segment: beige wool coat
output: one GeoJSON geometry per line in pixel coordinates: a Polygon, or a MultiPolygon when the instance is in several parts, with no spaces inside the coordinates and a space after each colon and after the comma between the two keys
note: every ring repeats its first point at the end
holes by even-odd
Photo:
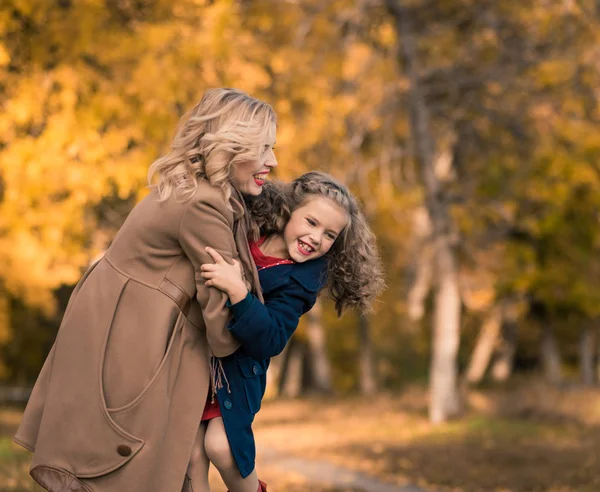
{"type": "Polygon", "coordinates": [[[104,256],[87,271],[73,292],[53,347],[38,378],[14,441],[34,452],[30,473],[40,485],[52,492],[96,491],[101,492],[180,492],[183,487],[190,455],[209,389],[209,358],[211,353],[219,357],[233,353],[239,346],[226,327],[230,314],[225,306],[226,296],[215,288],[207,288],[200,276],[200,264],[211,261],[204,247],[211,246],[226,259],[239,258],[255,293],[260,296],[258,277],[247,244],[247,215],[237,191],[228,207],[221,192],[203,180],[193,197],[184,202],[174,196],[160,204],[155,189],[134,208],[104,256]]]}

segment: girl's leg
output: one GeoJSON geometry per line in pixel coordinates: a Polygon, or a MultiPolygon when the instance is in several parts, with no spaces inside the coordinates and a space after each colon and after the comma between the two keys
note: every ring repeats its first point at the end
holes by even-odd
{"type": "Polygon", "coordinates": [[[209,421],[205,439],[205,451],[210,461],[218,470],[224,482],[231,492],[257,492],[260,488],[255,469],[247,478],[242,478],[236,464],[230,449],[222,419],[220,416],[209,421]]]}
{"type": "Polygon", "coordinates": [[[195,440],[186,475],[184,486],[182,492],[210,492],[208,479],[209,465],[209,460],[206,454],[204,444],[207,427],[207,422],[202,422],[199,427],[195,440]]]}

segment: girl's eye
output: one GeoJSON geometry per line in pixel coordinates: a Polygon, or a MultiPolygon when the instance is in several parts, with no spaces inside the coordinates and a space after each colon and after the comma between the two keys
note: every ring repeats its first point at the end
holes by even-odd
{"type": "Polygon", "coordinates": [[[312,226],[316,226],[316,224],[314,220],[308,218],[306,219],[308,223],[312,226]]]}
{"type": "Polygon", "coordinates": [[[333,241],[337,240],[336,239],[336,236],[332,234],[327,234],[327,235],[329,238],[330,239],[333,241]]]}

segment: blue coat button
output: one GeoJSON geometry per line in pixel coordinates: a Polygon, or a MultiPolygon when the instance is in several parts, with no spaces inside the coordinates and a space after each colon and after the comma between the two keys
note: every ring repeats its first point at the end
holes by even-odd
{"type": "Polygon", "coordinates": [[[229,399],[225,399],[223,403],[224,407],[229,410],[230,409],[232,408],[232,403],[229,399]]]}
{"type": "Polygon", "coordinates": [[[252,369],[252,370],[255,375],[259,373],[259,370],[257,366],[255,364],[252,369]]]}

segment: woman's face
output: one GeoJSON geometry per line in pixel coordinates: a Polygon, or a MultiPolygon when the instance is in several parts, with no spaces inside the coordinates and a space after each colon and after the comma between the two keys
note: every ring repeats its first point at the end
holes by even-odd
{"type": "Polygon", "coordinates": [[[232,178],[232,182],[239,191],[245,194],[257,196],[261,194],[263,186],[271,169],[278,165],[274,152],[274,148],[276,135],[276,127],[275,123],[271,123],[267,138],[262,148],[261,154],[258,161],[241,163],[237,164],[234,168],[232,178]]]}

